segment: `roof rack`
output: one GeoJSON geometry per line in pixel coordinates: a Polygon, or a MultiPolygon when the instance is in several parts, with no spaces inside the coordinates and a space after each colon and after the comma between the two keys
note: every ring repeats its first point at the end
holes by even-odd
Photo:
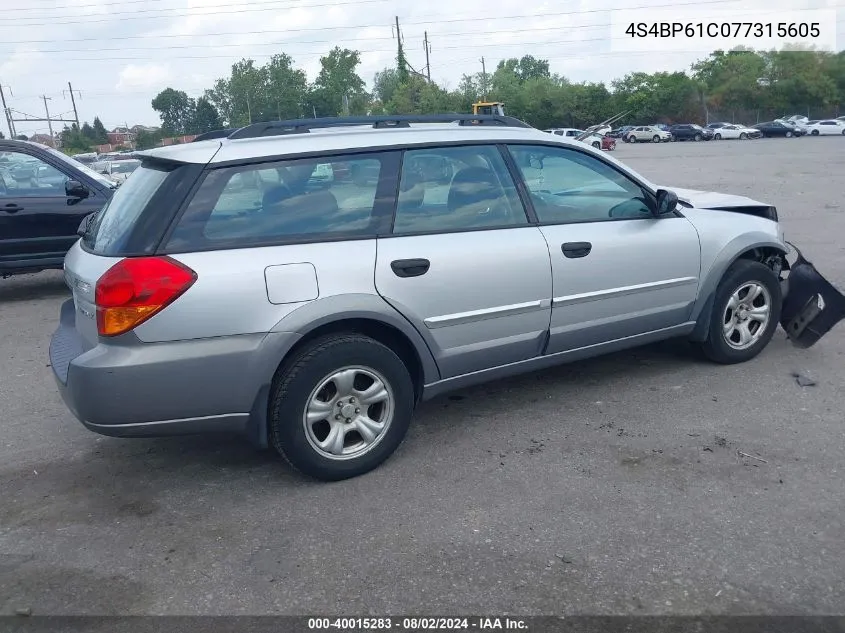
{"type": "Polygon", "coordinates": [[[462,126],[470,126],[479,125],[530,128],[528,124],[512,116],[457,114],[409,115],[395,115],[348,117],[329,117],[309,119],[298,119],[282,121],[274,121],[255,123],[239,129],[228,135],[228,139],[242,139],[291,134],[307,133],[315,129],[338,127],[368,125],[375,129],[394,128],[407,128],[413,123],[457,123],[462,126]]]}
{"type": "Polygon", "coordinates": [[[203,133],[194,138],[191,142],[198,142],[208,140],[223,138],[227,137],[239,128],[229,128],[227,129],[221,129],[203,133]]]}

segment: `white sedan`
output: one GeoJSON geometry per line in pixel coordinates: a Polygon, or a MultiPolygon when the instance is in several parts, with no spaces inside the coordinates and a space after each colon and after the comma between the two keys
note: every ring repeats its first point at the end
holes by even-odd
{"type": "Polygon", "coordinates": [[[756,138],[762,135],[759,130],[736,124],[727,124],[714,130],[714,140],[727,139],[743,139],[756,138]]]}
{"type": "Polygon", "coordinates": [[[808,134],[813,136],[824,135],[845,135],[845,122],[831,119],[832,120],[821,120],[813,122],[806,126],[808,134]]]}

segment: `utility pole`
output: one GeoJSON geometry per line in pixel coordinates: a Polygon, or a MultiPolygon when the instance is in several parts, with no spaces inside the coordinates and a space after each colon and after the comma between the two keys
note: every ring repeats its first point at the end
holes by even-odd
{"type": "Polygon", "coordinates": [[[482,65],[482,88],[483,98],[486,102],[487,96],[487,78],[485,60],[483,56],[480,61],[482,65]]]}
{"type": "Polygon", "coordinates": [[[6,118],[7,123],[10,135],[12,139],[17,135],[15,131],[11,113],[6,103],[4,94],[3,89],[4,85],[0,84],[0,100],[2,103],[3,111],[6,118]]]}
{"type": "Polygon", "coordinates": [[[54,141],[53,132],[47,101],[53,99],[45,95],[41,95],[44,102],[45,109],[46,115],[46,119],[48,126],[51,141],[54,141]]]}
{"type": "Polygon", "coordinates": [[[250,103],[249,96],[247,93],[246,98],[246,102],[248,110],[249,124],[252,124],[251,108],[250,103]]]}
{"type": "Polygon", "coordinates": [[[427,35],[427,30],[424,33],[424,45],[426,56],[426,73],[428,81],[431,82],[430,67],[430,62],[429,55],[431,50],[427,35]]]}
{"type": "MultiPolygon", "coordinates": [[[[77,109],[74,96],[74,91],[72,87],[71,82],[68,82],[68,90],[73,106],[74,116],[76,123],[77,128],[79,128],[79,121],[77,109]]],[[[81,92],[80,95],[81,97],[81,92]]]]}

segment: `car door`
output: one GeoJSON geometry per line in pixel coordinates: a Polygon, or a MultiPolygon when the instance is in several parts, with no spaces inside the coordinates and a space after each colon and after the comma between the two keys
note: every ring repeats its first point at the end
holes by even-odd
{"type": "Polygon", "coordinates": [[[409,320],[427,340],[443,379],[540,356],[549,329],[552,283],[548,249],[539,228],[530,224],[500,149],[494,145],[468,145],[404,151],[398,199],[391,235],[378,238],[375,280],[378,293],[409,320]],[[450,163],[454,176],[446,183],[413,169],[419,155],[436,155],[450,163]]]}
{"type": "Polygon", "coordinates": [[[0,162],[0,266],[11,268],[26,264],[27,260],[60,260],[78,238],[77,230],[83,218],[100,207],[104,201],[93,190],[89,190],[87,198],[67,196],[65,184],[73,179],[71,174],[31,153],[10,149],[0,149],[0,154],[6,160],[0,162]]]}
{"type": "Polygon", "coordinates": [[[650,191],[613,165],[587,152],[571,148],[511,144],[510,149],[520,170],[541,229],[550,249],[553,277],[553,299],[548,353],[560,352],[653,332],[669,333],[689,320],[696,297],[700,270],[700,247],[697,232],[687,219],[675,214],[655,219],[649,208],[650,191]],[[525,154],[533,156],[532,165],[526,168],[525,154]]]}
{"type": "Polygon", "coordinates": [[[823,135],[832,135],[841,134],[841,128],[832,121],[820,121],[818,128],[823,135]]]}

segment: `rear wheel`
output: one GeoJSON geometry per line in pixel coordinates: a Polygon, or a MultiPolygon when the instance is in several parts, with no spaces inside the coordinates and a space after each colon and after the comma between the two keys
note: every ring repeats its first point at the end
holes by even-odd
{"type": "Polygon", "coordinates": [[[312,341],[281,368],[275,379],[271,395],[269,427],[271,444],[293,466],[305,474],[326,481],[340,480],[361,475],[377,467],[391,455],[403,440],[411,421],[415,400],[411,376],[403,362],[392,350],[371,338],[355,334],[336,334],[312,341]]]}
{"type": "Polygon", "coordinates": [[[697,142],[702,140],[702,138],[701,134],[697,134],[694,136],[694,140],[697,142]]]}
{"type": "Polygon", "coordinates": [[[722,138],[721,134],[718,133],[714,135],[714,139],[717,140],[721,140],[722,138]]]}
{"type": "Polygon", "coordinates": [[[814,130],[811,131],[811,135],[817,136],[818,134],[819,136],[819,130],[814,129],[814,130]]]}
{"type": "Polygon", "coordinates": [[[658,135],[654,135],[652,139],[653,142],[655,143],[659,143],[660,141],[660,136],[658,135]]]}
{"type": "Polygon", "coordinates": [[[593,147],[597,149],[601,149],[601,145],[600,142],[596,141],[595,140],[592,144],[593,147]]]}
{"type": "Polygon", "coordinates": [[[780,318],[782,297],[779,280],[772,270],[760,262],[739,259],[729,268],[720,282],[715,292],[707,339],[699,345],[703,353],[712,361],[723,364],[733,364],[747,361],[757,356],[771,340],[780,318]]]}
{"type": "Polygon", "coordinates": [[[787,131],[785,134],[786,137],[788,138],[793,136],[793,133],[791,131],[787,131]]]}

